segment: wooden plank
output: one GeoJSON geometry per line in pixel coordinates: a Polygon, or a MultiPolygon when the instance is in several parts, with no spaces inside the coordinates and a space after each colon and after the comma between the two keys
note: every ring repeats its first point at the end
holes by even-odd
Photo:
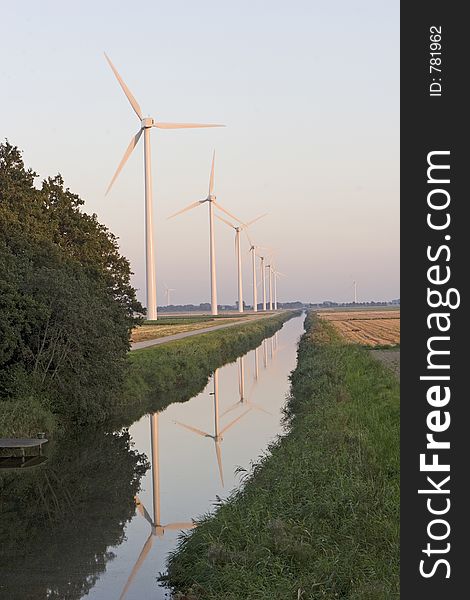
{"type": "Polygon", "coordinates": [[[0,438],[0,448],[21,448],[36,447],[40,446],[49,441],[45,438],[0,438]]]}

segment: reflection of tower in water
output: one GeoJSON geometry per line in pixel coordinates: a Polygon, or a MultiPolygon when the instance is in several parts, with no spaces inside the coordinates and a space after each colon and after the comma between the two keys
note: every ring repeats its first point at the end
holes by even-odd
{"type": "MultiPolygon", "coordinates": [[[[219,474],[222,486],[224,486],[222,458],[220,445],[223,440],[223,435],[239,421],[244,416],[252,409],[249,408],[221,429],[220,426],[219,403],[219,388],[218,369],[215,369],[213,377],[213,392],[210,394],[214,396],[214,434],[206,432],[187,424],[175,420],[176,424],[194,433],[203,437],[210,438],[214,441],[216,457],[218,466],[219,474]]],[[[239,390],[241,390],[240,383],[239,384],[239,390]]]]}
{"type": "Polygon", "coordinates": [[[140,553],[122,592],[120,596],[120,600],[124,599],[134,579],[146,558],[153,544],[154,536],[162,537],[166,530],[178,530],[194,528],[195,526],[193,522],[177,522],[165,524],[161,524],[160,499],[160,481],[159,464],[158,413],[153,413],[150,417],[151,443],[152,483],[153,518],[149,513],[144,505],[138,496],[135,497],[136,506],[138,511],[146,520],[150,526],[150,533],[140,553]]]}

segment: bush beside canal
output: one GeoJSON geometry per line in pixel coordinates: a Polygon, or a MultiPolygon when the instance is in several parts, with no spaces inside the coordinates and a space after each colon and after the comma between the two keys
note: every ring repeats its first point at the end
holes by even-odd
{"type": "Polygon", "coordinates": [[[398,598],[399,558],[399,384],[395,376],[371,357],[366,349],[341,342],[329,325],[310,314],[306,321],[306,331],[299,345],[297,366],[291,376],[291,394],[286,407],[287,435],[278,440],[253,468],[242,490],[220,505],[215,515],[203,517],[197,528],[184,536],[169,561],[168,583],[176,589],[175,597],[196,600],[280,599],[309,599],[388,600],[398,598]]]}

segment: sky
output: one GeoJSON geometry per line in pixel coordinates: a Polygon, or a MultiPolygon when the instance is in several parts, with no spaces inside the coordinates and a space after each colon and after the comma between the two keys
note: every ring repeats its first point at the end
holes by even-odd
{"type": "MultiPolygon", "coordinates": [[[[43,178],[61,172],[67,186],[85,201],[84,210],[94,214],[119,237],[120,250],[130,260],[140,300],[145,298],[143,139],[106,197],[105,190],[139,122],[103,56],[105,50],[145,112],[157,120],[223,123],[225,128],[175,131],[151,130],[158,303],[165,304],[164,285],[174,289],[172,303],[210,302],[208,204],[168,221],[166,217],[191,202],[206,198],[212,152],[216,148],[215,192],[218,202],[245,222],[265,212],[269,214],[251,227],[251,236],[258,244],[272,248],[276,268],[285,274],[278,287],[279,301],[353,300],[353,280],[357,281],[358,301],[399,298],[399,2],[386,0],[326,0],[146,1],[135,4],[115,0],[89,1],[22,0],[1,3],[0,40],[0,136],[23,149],[25,162],[43,178]]],[[[218,303],[233,304],[237,297],[234,232],[221,222],[216,225],[218,303]]],[[[252,301],[251,266],[246,239],[243,248],[245,301],[252,301]]]]}

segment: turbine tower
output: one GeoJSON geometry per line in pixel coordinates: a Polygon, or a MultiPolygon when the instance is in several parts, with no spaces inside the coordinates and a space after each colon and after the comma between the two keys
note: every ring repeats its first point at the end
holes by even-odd
{"type": "Polygon", "coordinates": [[[272,266],[273,265],[270,264],[266,265],[266,269],[268,269],[269,275],[269,310],[272,311],[273,309],[273,279],[272,275],[273,271],[272,266]]]}
{"type": "Polygon", "coordinates": [[[286,276],[284,274],[280,272],[273,269],[273,275],[274,295],[274,310],[277,310],[277,281],[278,277],[282,276],[286,276]]]}
{"type": "Polygon", "coordinates": [[[241,247],[241,232],[244,231],[255,222],[268,214],[265,213],[245,224],[235,225],[219,215],[215,215],[228,226],[235,230],[235,251],[237,263],[238,296],[238,312],[243,313],[244,309],[243,304],[243,283],[242,270],[241,247]]]}
{"type": "Polygon", "coordinates": [[[265,311],[267,310],[266,299],[266,281],[265,266],[264,261],[265,263],[265,258],[264,256],[260,256],[260,269],[261,273],[262,285],[263,301],[262,310],[265,311]]]}
{"type": "Polygon", "coordinates": [[[209,207],[209,225],[210,247],[210,269],[211,291],[211,311],[212,315],[218,315],[217,302],[216,267],[215,248],[214,211],[214,206],[239,223],[238,218],[231,214],[216,201],[216,197],[213,193],[215,169],[215,152],[214,150],[212,161],[209,185],[209,192],[207,198],[192,203],[181,210],[171,215],[169,219],[192,209],[207,202],[209,207]]]}
{"type": "Polygon", "coordinates": [[[140,129],[132,138],[106,191],[107,194],[139,141],[144,132],[144,166],[145,188],[145,233],[146,255],[146,288],[147,318],[152,321],[157,319],[156,281],[155,268],[155,255],[154,242],[152,188],[150,133],[151,128],[170,129],[177,129],[211,127],[220,127],[224,125],[212,124],[156,122],[153,118],[143,116],[140,106],[105,52],[105,57],[138,118],[140,122],[140,129]]]}
{"type": "Polygon", "coordinates": [[[355,281],[353,281],[354,291],[354,304],[358,303],[357,302],[357,282],[355,281]]]}
{"type": "MultiPolygon", "coordinates": [[[[247,231],[245,231],[250,247],[249,251],[252,255],[252,268],[253,290],[253,308],[254,312],[257,312],[258,296],[257,284],[256,263],[256,258],[257,256],[256,251],[265,247],[257,246],[252,240],[249,235],[247,231]]],[[[263,277],[263,310],[266,310],[266,306],[265,283],[263,277]]],[[[261,266],[261,272],[263,273],[265,267],[261,266]]],[[[259,257],[263,263],[264,257],[259,257]]]]}
{"type": "Polygon", "coordinates": [[[166,284],[164,284],[165,288],[165,292],[166,304],[168,307],[170,304],[171,292],[176,291],[174,288],[168,288],[166,284]]]}

